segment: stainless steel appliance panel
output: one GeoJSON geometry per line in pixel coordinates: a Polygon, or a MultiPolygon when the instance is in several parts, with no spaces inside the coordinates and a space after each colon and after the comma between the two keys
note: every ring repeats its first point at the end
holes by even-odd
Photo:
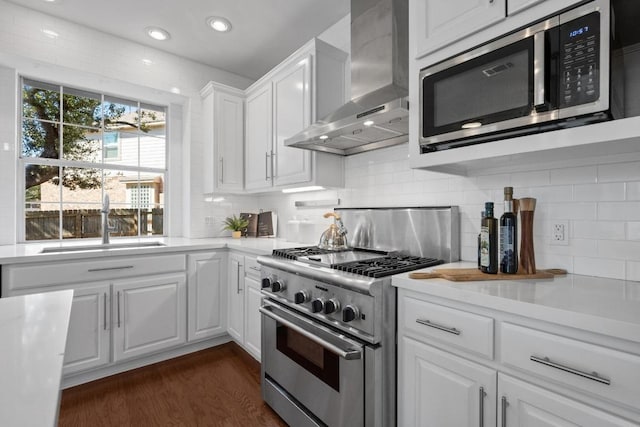
{"type": "Polygon", "coordinates": [[[341,215],[344,224],[348,231],[347,237],[350,247],[389,251],[397,251],[409,255],[441,259],[448,263],[460,260],[459,219],[459,212],[457,206],[444,207],[379,208],[339,208],[335,210],[341,215]]]}
{"type": "MultiPolygon", "coordinates": [[[[345,425],[364,426],[364,374],[365,364],[364,345],[321,326],[291,312],[286,312],[272,304],[268,303],[261,309],[262,315],[263,359],[264,380],[269,378],[296,401],[324,423],[331,426],[345,425]],[[285,337],[291,342],[283,343],[285,337]]],[[[263,391],[263,398],[270,405],[269,397],[263,391]]]]}

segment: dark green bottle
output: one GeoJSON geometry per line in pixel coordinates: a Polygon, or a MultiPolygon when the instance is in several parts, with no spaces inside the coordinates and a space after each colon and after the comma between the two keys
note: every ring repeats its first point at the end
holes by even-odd
{"type": "Polygon", "coordinates": [[[485,273],[494,274],[498,273],[498,220],[493,217],[494,213],[494,204],[491,202],[485,202],[485,216],[481,222],[481,255],[480,270],[485,273]]]}
{"type": "Polygon", "coordinates": [[[504,187],[504,213],[500,219],[500,272],[508,274],[516,274],[518,269],[517,238],[517,218],[513,211],[513,187],[504,187]]]}

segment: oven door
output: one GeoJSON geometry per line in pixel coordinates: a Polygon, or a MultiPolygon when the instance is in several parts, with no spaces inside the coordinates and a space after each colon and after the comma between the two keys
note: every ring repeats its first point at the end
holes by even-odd
{"type": "Polygon", "coordinates": [[[557,16],[430,67],[423,69],[420,74],[420,144],[422,153],[483,141],[487,135],[530,126],[558,119],[557,59],[559,18],[557,16]],[[463,141],[453,145],[450,141],[463,141]]]}
{"type": "Polygon", "coordinates": [[[365,410],[364,399],[365,392],[364,379],[365,359],[365,345],[327,328],[316,322],[266,300],[260,310],[262,314],[262,390],[264,399],[289,425],[364,425],[365,410]]]}

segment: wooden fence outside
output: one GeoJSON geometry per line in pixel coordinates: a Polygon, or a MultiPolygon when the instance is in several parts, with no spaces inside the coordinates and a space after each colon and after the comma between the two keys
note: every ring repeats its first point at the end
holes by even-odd
{"type": "MultiPolygon", "coordinates": [[[[163,208],[155,208],[148,211],[140,211],[140,221],[138,221],[138,209],[111,209],[109,216],[110,225],[115,226],[117,230],[110,232],[111,236],[137,236],[140,228],[140,235],[163,235],[163,208]]],[[[89,238],[100,237],[102,229],[101,218],[101,213],[99,209],[81,209],[77,210],[66,210],[62,211],[63,238],[89,238]]],[[[59,238],[59,211],[27,211],[25,221],[25,234],[26,240],[43,240],[59,238]]]]}

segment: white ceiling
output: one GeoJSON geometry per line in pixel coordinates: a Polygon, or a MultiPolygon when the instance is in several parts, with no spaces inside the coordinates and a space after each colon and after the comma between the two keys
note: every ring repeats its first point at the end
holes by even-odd
{"type": "Polygon", "coordinates": [[[311,38],[319,34],[350,12],[350,0],[107,0],[58,0],[51,2],[40,0],[12,0],[14,3],[93,28],[240,75],[255,80],[264,74],[311,38]],[[218,33],[207,27],[205,21],[208,16],[224,16],[232,22],[232,30],[227,33],[218,33]],[[160,42],[149,38],[143,29],[150,26],[160,26],[171,34],[171,40],[160,42]]]}

